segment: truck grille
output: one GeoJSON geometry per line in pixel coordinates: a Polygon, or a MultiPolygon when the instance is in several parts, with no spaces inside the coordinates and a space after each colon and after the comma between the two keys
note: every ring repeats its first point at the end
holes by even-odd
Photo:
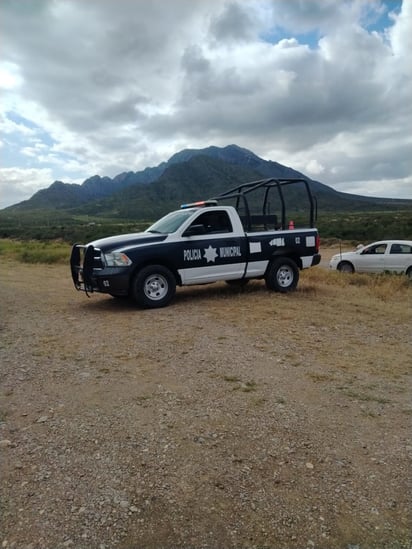
{"type": "Polygon", "coordinates": [[[88,246],[80,246],[80,266],[84,269],[100,270],[104,268],[104,263],[101,250],[90,245],[88,246]]]}
{"type": "Polygon", "coordinates": [[[90,245],[86,246],[85,245],[75,244],[72,249],[70,263],[72,276],[75,287],[79,290],[83,290],[87,292],[93,292],[94,288],[93,271],[104,269],[104,264],[101,250],[90,245]]]}

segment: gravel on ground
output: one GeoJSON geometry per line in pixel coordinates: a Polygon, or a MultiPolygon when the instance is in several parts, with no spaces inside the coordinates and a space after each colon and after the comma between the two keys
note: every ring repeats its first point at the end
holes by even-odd
{"type": "Polygon", "coordinates": [[[242,291],[223,284],[179,290],[172,306],[157,310],[140,310],[126,300],[93,294],[90,299],[73,289],[67,266],[24,265],[5,261],[0,267],[0,362],[1,366],[0,440],[1,467],[0,544],[5,549],[261,548],[274,549],[406,549],[411,547],[411,435],[410,368],[412,354],[410,292],[406,300],[401,296],[363,299],[360,287],[342,304],[338,287],[301,276],[299,291],[286,295],[267,292],[261,282],[252,282],[242,291]]]}

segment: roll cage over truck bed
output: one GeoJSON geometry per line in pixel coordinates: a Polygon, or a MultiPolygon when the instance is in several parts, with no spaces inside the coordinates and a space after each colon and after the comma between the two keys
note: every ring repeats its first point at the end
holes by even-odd
{"type": "Polygon", "coordinates": [[[276,228],[279,230],[285,230],[289,228],[290,220],[287,219],[287,212],[285,194],[283,190],[292,185],[300,185],[302,190],[298,198],[306,200],[308,219],[308,226],[313,229],[317,216],[317,203],[315,198],[312,194],[308,181],[302,178],[270,178],[241,184],[209,200],[223,201],[226,200],[236,200],[234,205],[241,218],[246,231],[250,231],[254,225],[264,225],[266,230],[276,222],[276,228]],[[252,198],[260,191],[260,210],[252,214],[251,210],[257,201],[252,198]],[[270,212],[272,206],[271,197],[278,206],[278,211],[280,208],[280,216],[270,212]],[[273,191],[277,191],[277,196],[273,197],[273,191]],[[244,213],[241,215],[242,208],[244,213]],[[251,200],[248,200],[250,195],[251,200]]]}

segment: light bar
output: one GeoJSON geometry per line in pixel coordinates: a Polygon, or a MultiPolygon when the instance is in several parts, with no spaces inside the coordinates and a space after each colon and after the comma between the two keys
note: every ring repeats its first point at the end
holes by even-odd
{"type": "Polygon", "coordinates": [[[198,207],[215,206],[218,204],[217,200],[207,200],[203,201],[199,201],[192,203],[183,204],[179,207],[182,209],[190,208],[194,207],[198,207]]]}

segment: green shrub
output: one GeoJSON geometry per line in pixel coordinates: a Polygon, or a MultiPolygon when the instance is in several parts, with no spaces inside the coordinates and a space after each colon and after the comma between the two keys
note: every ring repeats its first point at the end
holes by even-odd
{"type": "Polygon", "coordinates": [[[45,242],[29,240],[27,241],[0,239],[0,256],[5,259],[11,259],[26,263],[41,263],[45,264],[66,263],[69,261],[70,253],[70,246],[66,243],[59,241],[53,241],[45,242]]]}

